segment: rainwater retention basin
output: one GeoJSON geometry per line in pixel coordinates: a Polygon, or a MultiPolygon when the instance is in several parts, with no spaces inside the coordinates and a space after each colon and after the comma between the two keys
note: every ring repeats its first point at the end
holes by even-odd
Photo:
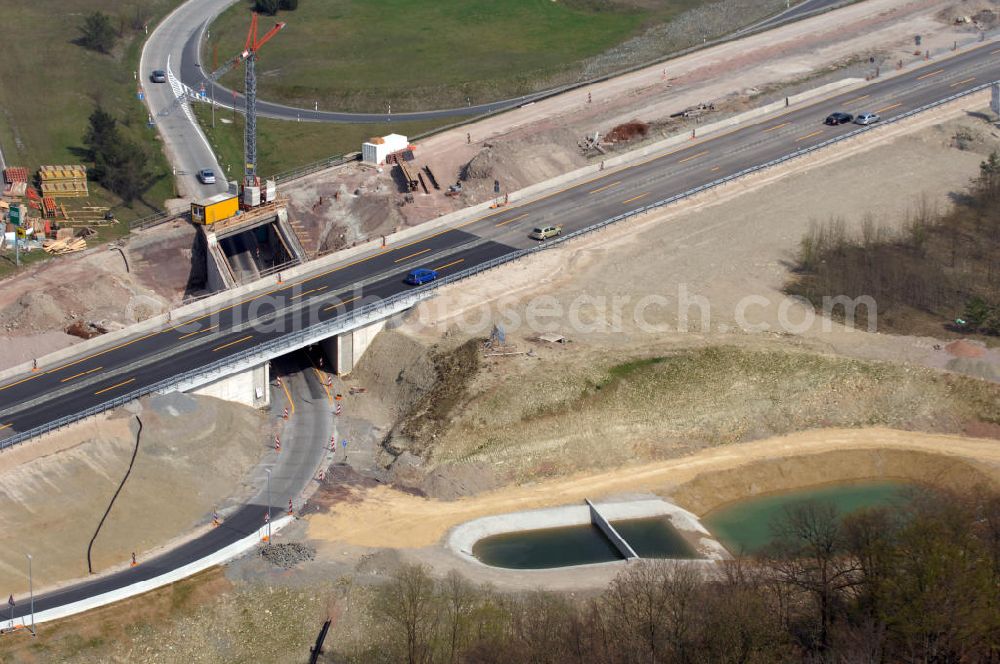
{"type": "Polygon", "coordinates": [[[658,498],[643,498],[634,500],[565,506],[485,517],[457,526],[449,536],[448,547],[471,563],[512,570],[545,570],[591,564],[618,564],[630,558],[663,558],[708,561],[729,557],[724,548],[715,541],[692,513],[658,498]]]}
{"type": "Polygon", "coordinates": [[[783,516],[788,508],[809,502],[832,504],[839,514],[844,515],[862,508],[891,506],[905,500],[909,490],[917,488],[916,484],[900,481],[883,480],[844,483],[751,497],[728,504],[714,510],[702,517],[703,523],[732,554],[744,553],[753,554],[761,551],[770,543],[772,536],[772,523],[783,516]]]}
{"type": "MultiPolygon", "coordinates": [[[[486,565],[515,569],[541,569],[618,561],[625,559],[617,548],[597,526],[590,524],[505,533],[481,539],[473,546],[472,554],[486,565]]],[[[670,523],[666,516],[610,522],[641,558],[675,558],[690,559],[700,557],[698,553],[670,523]]]]}

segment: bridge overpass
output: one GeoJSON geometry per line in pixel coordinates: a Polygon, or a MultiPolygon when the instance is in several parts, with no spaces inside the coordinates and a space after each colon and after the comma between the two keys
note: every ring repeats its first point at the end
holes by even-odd
{"type": "MultiPolygon", "coordinates": [[[[792,100],[750,113],[759,119],[733,126],[727,121],[709,135],[691,140],[681,136],[644,149],[640,153],[607,159],[603,172],[595,165],[565,176],[562,189],[533,188],[512,195],[513,205],[494,212],[477,207],[389,237],[386,247],[374,242],[260,280],[127,329],[91,340],[0,375],[0,448],[153,392],[169,390],[219,389],[220,380],[258,370],[243,382],[251,389],[267,375],[261,368],[268,360],[305,346],[325,341],[327,348],[350,347],[344,340],[370,336],[370,327],[432,295],[436,288],[497,267],[562,242],[845,140],[864,140],[882,126],[990,86],[997,77],[1000,50],[995,43],[976,44],[951,56],[813,101],[792,100]],[[822,125],[822,120],[831,110],[878,111],[884,123],[868,127],[822,125]],[[407,270],[426,266],[440,271],[440,281],[414,288],[402,282],[407,270]],[[540,245],[526,236],[532,227],[549,223],[562,223],[565,235],[540,245]]],[[[352,362],[358,353],[354,351],[337,359],[352,362]]]]}

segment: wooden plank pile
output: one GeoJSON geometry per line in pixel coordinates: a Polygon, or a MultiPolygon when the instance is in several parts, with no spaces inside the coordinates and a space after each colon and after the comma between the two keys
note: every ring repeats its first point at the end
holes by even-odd
{"type": "Polygon", "coordinates": [[[70,253],[86,249],[87,245],[86,240],[81,237],[74,237],[70,238],[53,240],[45,240],[42,245],[42,250],[51,255],[56,255],[70,253]]]}
{"type": "Polygon", "coordinates": [[[88,195],[86,168],[82,165],[59,165],[55,166],[40,166],[39,171],[39,178],[43,196],[56,197],[83,197],[88,195]]]}

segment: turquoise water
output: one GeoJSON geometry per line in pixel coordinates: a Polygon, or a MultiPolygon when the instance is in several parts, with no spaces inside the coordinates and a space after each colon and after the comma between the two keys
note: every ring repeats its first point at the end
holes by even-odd
{"type": "MultiPolygon", "coordinates": [[[[618,551],[596,526],[588,524],[574,526],[508,533],[484,538],[473,546],[473,555],[484,563],[492,566],[515,569],[542,569],[616,561],[623,559],[618,551]]],[[[641,557],[660,558],[697,558],[696,552],[670,524],[666,518],[658,517],[611,522],[619,533],[641,557]]]]}
{"type": "Polygon", "coordinates": [[[732,553],[754,553],[764,548],[771,541],[771,523],[783,515],[787,507],[811,501],[833,504],[840,514],[846,514],[861,508],[890,505],[904,498],[906,491],[915,487],[913,484],[899,481],[874,481],[843,484],[800,490],[751,498],[728,505],[709,513],[701,519],[704,526],[732,553]]]}

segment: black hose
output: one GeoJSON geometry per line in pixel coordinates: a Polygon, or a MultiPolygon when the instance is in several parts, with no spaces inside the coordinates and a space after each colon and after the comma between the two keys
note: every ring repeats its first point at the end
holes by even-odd
{"type": "Polygon", "coordinates": [[[138,429],[136,433],[135,444],[132,456],[127,470],[124,476],[99,523],[95,532],[89,543],[87,550],[87,555],[88,573],[93,574],[91,555],[93,545],[99,533],[101,528],[112,508],[116,499],[121,491],[131,472],[138,452],[141,434],[143,426],[140,418],[136,415],[136,420],[138,424],[138,429]]]}

